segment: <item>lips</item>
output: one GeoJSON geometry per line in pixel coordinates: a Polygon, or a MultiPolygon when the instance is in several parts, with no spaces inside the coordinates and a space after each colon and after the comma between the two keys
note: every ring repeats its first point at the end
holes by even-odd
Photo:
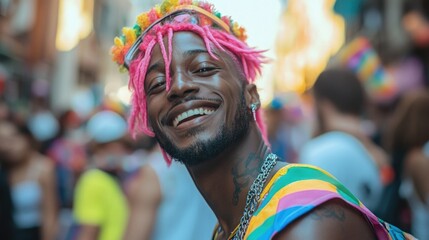
{"type": "Polygon", "coordinates": [[[167,123],[173,127],[177,127],[186,122],[188,122],[197,118],[203,117],[207,117],[215,112],[219,108],[220,104],[220,100],[192,100],[180,104],[172,108],[169,112],[167,116],[167,123]]]}

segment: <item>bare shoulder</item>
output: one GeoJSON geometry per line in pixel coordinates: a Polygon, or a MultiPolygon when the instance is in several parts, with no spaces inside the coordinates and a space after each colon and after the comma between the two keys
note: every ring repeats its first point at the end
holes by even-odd
{"type": "Polygon", "coordinates": [[[424,168],[425,170],[429,168],[429,159],[424,155],[422,150],[419,147],[418,149],[414,149],[408,154],[407,154],[405,162],[406,166],[406,168],[410,169],[411,171],[419,169],[424,168]]]}
{"type": "Polygon", "coordinates": [[[52,160],[45,156],[37,153],[33,155],[35,160],[33,166],[34,169],[37,170],[39,176],[43,179],[52,175],[55,174],[55,165],[52,160]]]}
{"type": "Polygon", "coordinates": [[[415,180],[422,180],[422,182],[427,182],[428,177],[427,173],[429,170],[429,160],[427,156],[425,156],[421,149],[414,149],[408,154],[407,155],[405,161],[405,170],[407,174],[412,176],[415,180]]]}
{"type": "Polygon", "coordinates": [[[405,161],[405,168],[406,174],[410,176],[412,180],[418,196],[422,202],[427,202],[429,197],[429,177],[427,173],[429,172],[429,158],[425,155],[421,149],[415,149],[408,154],[405,161]]]}
{"type": "Polygon", "coordinates": [[[132,179],[130,181],[127,185],[127,194],[131,203],[152,204],[156,204],[161,200],[162,196],[161,189],[158,177],[154,169],[149,165],[144,165],[139,171],[136,176],[132,179]]]}
{"type": "Polygon", "coordinates": [[[349,206],[341,200],[332,200],[319,206],[290,225],[273,238],[277,240],[286,239],[290,240],[297,239],[315,239],[322,240],[326,239],[333,240],[343,240],[377,239],[371,225],[363,215],[356,210],[349,206]]]}
{"type": "Polygon", "coordinates": [[[365,145],[367,149],[375,161],[378,167],[382,167],[387,166],[391,164],[388,156],[386,152],[380,147],[375,144],[370,140],[368,139],[365,145]]]}

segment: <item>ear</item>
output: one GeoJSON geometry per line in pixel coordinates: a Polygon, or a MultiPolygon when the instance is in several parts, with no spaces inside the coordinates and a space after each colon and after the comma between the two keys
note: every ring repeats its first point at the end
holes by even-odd
{"type": "Polygon", "coordinates": [[[253,103],[258,105],[259,108],[261,104],[260,102],[260,99],[259,94],[257,90],[257,86],[254,84],[247,84],[245,87],[245,95],[246,105],[249,106],[253,103]]]}

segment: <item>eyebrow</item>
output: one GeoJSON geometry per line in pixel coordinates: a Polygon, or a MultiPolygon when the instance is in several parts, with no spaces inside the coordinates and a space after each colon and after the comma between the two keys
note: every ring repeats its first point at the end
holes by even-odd
{"type": "MultiPolygon", "coordinates": [[[[190,49],[192,50],[188,50],[184,52],[184,56],[187,57],[191,57],[201,53],[211,54],[205,49],[190,49]]],[[[220,57],[216,52],[212,51],[210,52],[220,59],[220,57]]]]}
{"type": "Polygon", "coordinates": [[[148,76],[150,72],[155,70],[158,69],[162,69],[162,65],[161,61],[159,61],[155,63],[149,67],[146,73],[146,76],[148,76]]]}

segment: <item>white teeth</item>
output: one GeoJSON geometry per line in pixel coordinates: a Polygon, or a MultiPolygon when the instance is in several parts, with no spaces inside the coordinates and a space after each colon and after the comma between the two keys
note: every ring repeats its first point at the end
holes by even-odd
{"type": "Polygon", "coordinates": [[[185,112],[184,112],[176,117],[173,122],[173,124],[175,127],[183,120],[189,117],[191,117],[197,115],[209,115],[213,113],[214,111],[214,110],[202,108],[197,108],[199,109],[192,109],[185,112]]]}

